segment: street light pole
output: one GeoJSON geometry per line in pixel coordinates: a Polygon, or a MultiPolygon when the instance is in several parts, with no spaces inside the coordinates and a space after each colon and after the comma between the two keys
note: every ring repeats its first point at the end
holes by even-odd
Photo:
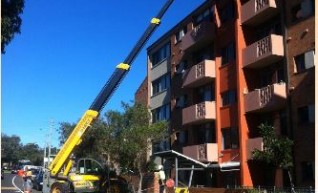
{"type": "Polygon", "coordinates": [[[51,151],[51,144],[52,140],[51,142],[52,134],[52,129],[54,125],[54,121],[52,120],[50,121],[49,132],[49,137],[48,152],[48,167],[50,165],[51,151]]]}

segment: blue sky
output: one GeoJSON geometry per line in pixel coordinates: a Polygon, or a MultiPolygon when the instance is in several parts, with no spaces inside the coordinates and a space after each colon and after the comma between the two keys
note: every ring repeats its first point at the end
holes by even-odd
{"type": "MultiPolygon", "coordinates": [[[[54,130],[59,127],[59,122],[68,122],[75,123],[89,107],[117,65],[125,59],[129,52],[148,25],[151,18],[155,16],[166,0],[97,0],[93,1],[73,0],[64,1],[60,0],[33,1],[25,0],[25,7],[22,16],[23,21],[21,31],[6,48],[6,54],[2,55],[1,68],[1,102],[2,107],[1,126],[2,132],[8,135],[19,135],[23,144],[30,143],[36,143],[43,148],[51,121],[53,121],[52,138],[52,146],[57,146],[58,133],[54,130]]],[[[112,109],[120,110],[120,102],[133,100],[135,92],[146,75],[146,48],[180,21],[193,10],[205,1],[203,0],[175,0],[163,19],[161,24],[133,64],[132,68],[102,112],[112,109]]]]}

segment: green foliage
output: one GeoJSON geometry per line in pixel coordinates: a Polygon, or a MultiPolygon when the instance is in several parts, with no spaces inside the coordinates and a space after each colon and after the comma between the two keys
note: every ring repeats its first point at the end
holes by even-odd
{"type": "Polygon", "coordinates": [[[24,0],[1,0],[1,52],[5,54],[5,46],[7,46],[11,41],[16,33],[20,33],[20,28],[22,21],[20,17],[20,15],[23,11],[24,7],[24,0]]]}
{"type": "Polygon", "coordinates": [[[253,152],[253,159],[265,161],[266,163],[271,164],[276,167],[284,169],[287,169],[293,166],[292,157],[292,149],[293,141],[292,141],[286,137],[280,137],[275,134],[274,127],[271,126],[266,124],[262,124],[258,127],[260,128],[260,133],[263,138],[264,146],[264,150],[262,151],[255,149],[253,152]]]}
{"type": "Polygon", "coordinates": [[[25,159],[27,159],[31,161],[33,165],[42,165],[43,161],[43,151],[37,144],[33,143],[29,143],[25,145],[22,144],[19,136],[13,135],[14,136],[9,136],[5,134],[2,133],[1,138],[2,153],[1,160],[2,162],[6,162],[14,164],[18,164],[18,160],[25,159]]]}
{"type": "Polygon", "coordinates": [[[11,136],[9,136],[5,134],[2,133],[1,136],[1,150],[2,148],[1,154],[1,158],[2,162],[11,162],[15,164],[17,164],[19,159],[22,159],[21,150],[23,146],[21,143],[21,141],[20,137],[15,135],[11,136]]]}
{"type": "MultiPolygon", "coordinates": [[[[162,140],[166,133],[167,124],[165,122],[161,122],[154,124],[149,124],[150,120],[150,115],[147,107],[140,104],[130,104],[122,102],[123,112],[110,110],[92,124],[92,126],[88,129],[83,137],[82,141],[74,151],[75,157],[92,157],[96,159],[103,160],[107,157],[112,161],[107,164],[118,163],[123,170],[138,170],[139,172],[147,170],[146,163],[146,156],[150,146],[151,142],[155,141],[162,140]]],[[[75,124],[65,123],[61,123],[58,130],[60,135],[60,143],[63,144],[75,126],[75,124]]]]}
{"type": "Polygon", "coordinates": [[[147,172],[149,172],[157,170],[157,166],[158,167],[156,163],[152,160],[148,161],[150,162],[147,162],[146,168],[147,166],[147,172]]]}
{"type": "Polygon", "coordinates": [[[112,146],[110,154],[112,155],[112,160],[120,164],[122,168],[136,169],[140,172],[143,172],[147,170],[146,165],[146,155],[149,150],[151,142],[161,140],[166,134],[166,130],[167,126],[165,122],[161,122],[154,124],[149,124],[150,119],[150,115],[147,107],[143,105],[139,104],[130,105],[126,103],[122,103],[124,111],[118,118],[117,120],[112,120],[111,123],[119,123],[110,127],[115,128],[116,134],[115,140],[112,146]]]}
{"type": "Polygon", "coordinates": [[[30,160],[32,164],[37,165],[42,165],[43,163],[43,152],[37,144],[33,143],[28,143],[22,147],[22,153],[21,151],[22,158],[28,159],[30,160]]]}
{"type": "MultiPolygon", "coordinates": [[[[104,135],[105,128],[105,124],[101,121],[103,120],[97,119],[93,124],[91,128],[87,129],[86,133],[83,136],[82,142],[75,148],[73,154],[76,155],[74,156],[79,158],[84,157],[93,157],[97,159],[101,159],[102,157],[101,147],[102,139],[104,135]]],[[[58,130],[59,136],[60,145],[62,146],[66,141],[69,136],[75,127],[77,125],[73,123],[61,122],[58,130]]]]}

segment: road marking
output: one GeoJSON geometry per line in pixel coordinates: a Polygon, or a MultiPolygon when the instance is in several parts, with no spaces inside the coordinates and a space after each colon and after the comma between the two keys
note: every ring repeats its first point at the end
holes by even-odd
{"type": "Polygon", "coordinates": [[[18,191],[19,192],[24,193],[14,182],[14,181],[17,176],[14,176],[12,179],[12,184],[18,191]]]}
{"type": "Polygon", "coordinates": [[[1,187],[1,190],[16,190],[16,188],[14,187],[1,187]]]}

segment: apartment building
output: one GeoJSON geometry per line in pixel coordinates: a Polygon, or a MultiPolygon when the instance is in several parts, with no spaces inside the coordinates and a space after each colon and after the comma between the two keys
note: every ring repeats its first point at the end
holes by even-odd
{"type": "Polygon", "coordinates": [[[298,1],[294,0],[286,1],[286,54],[287,52],[286,60],[289,79],[288,83],[289,85],[290,106],[291,110],[290,119],[290,129],[292,130],[291,135],[295,143],[294,154],[294,159],[296,183],[302,186],[314,185],[315,167],[314,163],[315,161],[315,120],[314,116],[315,108],[315,65],[314,60],[315,50],[315,27],[314,6],[315,0],[298,1]]]}
{"type": "MultiPolygon", "coordinates": [[[[193,175],[193,185],[198,185],[218,187],[235,186],[268,186],[272,185],[283,186],[289,186],[288,174],[280,169],[276,171],[261,162],[252,160],[251,152],[254,148],[262,149],[263,140],[259,133],[258,126],[262,123],[268,123],[274,126],[277,135],[287,136],[294,141],[293,157],[294,161],[293,177],[296,186],[314,186],[314,91],[315,87],[314,76],[314,0],[225,0],[219,1],[207,0],[160,38],[148,48],[148,71],[147,82],[142,84],[148,88],[149,106],[152,113],[152,121],[168,120],[170,124],[169,128],[170,138],[156,146],[156,151],[172,149],[204,163],[210,163],[218,166],[208,170],[196,171],[193,175]]],[[[179,179],[186,179],[190,172],[182,172],[179,179]]]]}

